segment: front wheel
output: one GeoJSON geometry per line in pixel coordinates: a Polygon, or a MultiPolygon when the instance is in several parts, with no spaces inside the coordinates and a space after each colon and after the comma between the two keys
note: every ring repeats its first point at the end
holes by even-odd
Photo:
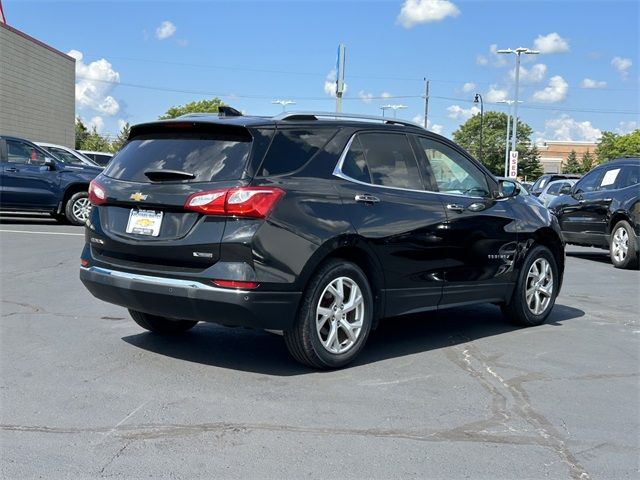
{"type": "Polygon", "coordinates": [[[149,331],[165,335],[176,335],[187,331],[194,327],[198,323],[197,321],[181,320],[175,320],[164,317],[149,314],[129,309],[129,312],[133,320],[141,327],[149,331]]]}
{"type": "Polygon", "coordinates": [[[325,369],[342,367],[353,361],[363,348],[371,328],[373,316],[373,296],[366,276],[357,265],[346,261],[331,260],[323,265],[312,278],[302,298],[297,320],[295,326],[290,330],[284,332],[285,342],[290,353],[298,361],[311,367],[325,369]]]}
{"type": "Polygon", "coordinates": [[[533,326],[543,324],[554,306],[559,284],[558,268],[555,258],[549,249],[543,246],[536,246],[529,253],[519,274],[515,289],[510,302],[502,307],[502,311],[513,323],[524,326],[533,326]]]}
{"type": "Polygon", "coordinates": [[[91,209],[91,205],[88,196],[88,192],[82,191],[74,194],[70,197],[65,206],[65,216],[70,223],[74,225],[84,225],[89,216],[91,209]]]}
{"type": "Polygon", "coordinates": [[[637,247],[637,238],[633,229],[627,221],[620,221],[614,227],[610,242],[610,257],[614,267],[624,269],[637,269],[639,265],[639,261],[637,247]]]}

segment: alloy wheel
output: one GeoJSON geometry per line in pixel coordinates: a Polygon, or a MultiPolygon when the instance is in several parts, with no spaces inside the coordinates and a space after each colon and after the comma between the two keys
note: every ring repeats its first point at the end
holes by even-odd
{"type": "Polygon", "coordinates": [[[330,282],[325,288],[321,296],[316,309],[316,330],[321,344],[329,352],[335,354],[343,354],[353,347],[361,334],[365,313],[365,306],[362,291],[356,282],[348,277],[339,277],[330,282]]]}
{"type": "Polygon", "coordinates": [[[620,263],[624,261],[628,253],[629,243],[629,237],[627,232],[625,228],[619,227],[615,232],[613,236],[613,242],[612,246],[613,254],[615,261],[620,263]]]}
{"type": "Polygon", "coordinates": [[[540,315],[546,310],[552,299],[554,283],[553,282],[553,272],[549,263],[545,258],[539,258],[534,261],[529,270],[527,276],[525,295],[527,306],[534,315],[540,315]]]}
{"type": "Polygon", "coordinates": [[[73,203],[72,210],[73,215],[79,220],[84,222],[88,219],[91,208],[91,204],[88,198],[84,197],[80,198],[73,203]]]}

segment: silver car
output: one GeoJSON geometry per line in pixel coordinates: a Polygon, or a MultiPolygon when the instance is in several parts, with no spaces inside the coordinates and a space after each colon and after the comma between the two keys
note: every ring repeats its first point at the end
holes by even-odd
{"type": "Polygon", "coordinates": [[[560,180],[556,180],[547,184],[543,189],[538,198],[542,202],[545,207],[547,207],[551,201],[558,196],[568,193],[573,185],[579,180],[577,179],[564,179],[560,180]]]}

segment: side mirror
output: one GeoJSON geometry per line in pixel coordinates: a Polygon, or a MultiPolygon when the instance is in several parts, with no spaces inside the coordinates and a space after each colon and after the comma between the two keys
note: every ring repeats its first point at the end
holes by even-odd
{"type": "Polygon", "coordinates": [[[571,185],[566,185],[562,187],[559,192],[559,195],[566,195],[571,193],[571,185]]]}
{"type": "Polygon", "coordinates": [[[54,170],[56,169],[56,165],[55,161],[51,158],[49,157],[45,157],[44,163],[43,166],[44,166],[49,170],[54,170]]]}
{"type": "Polygon", "coordinates": [[[513,197],[517,196],[520,192],[520,186],[515,182],[510,180],[502,179],[499,182],[499,194],[500,198],[506,198],[513,197]]]}

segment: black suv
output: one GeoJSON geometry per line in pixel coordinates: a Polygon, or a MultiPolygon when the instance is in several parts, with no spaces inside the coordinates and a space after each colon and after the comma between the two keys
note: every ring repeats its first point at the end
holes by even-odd
{"type": "Polygon", "coordinates": [[[549,205],[549,209],[558,217],[565,239],[568,243],[586,246],[592,246],[609,249],[612,263],[617,268],[639,268],[640,234],[640,158],[621,158],[600,165],[594,168],[570,189],[560,193],[567,193],[555,198],[549,205]]]}
{"type": "Polygon", "coordinates": [[[557,180],[572,179],[578,179],[582,176],[578,174],[545,174],[538,178],[528,191],[537,197],[541,194],[545,186],[550,183],[557,180]]]}
{"type": "Polygon", "coordinates": [[[191,329],[198,321],[281,331],[291,354],[301,362],[319,368],[339,368],[355,358],[380,318],[485,302],[498,303],[512,320],[523,325],[540,325],[549,314],[561,286],[564,267],[564,246],[556,219],[532,197],[518,195],[519,188],[512,182],[497,180],[459,146],[412,123],[380,118],[332,114],[288,113],[272,118],[240,116],[233,110],[225,116],[190,116],[134,126],[124,147],[89,188],[93,208],[86,229],[86,244],[81,257],[80,279],[96,298],[127,307],[135,321],[145,329],[167,335],[191,329]]]}

